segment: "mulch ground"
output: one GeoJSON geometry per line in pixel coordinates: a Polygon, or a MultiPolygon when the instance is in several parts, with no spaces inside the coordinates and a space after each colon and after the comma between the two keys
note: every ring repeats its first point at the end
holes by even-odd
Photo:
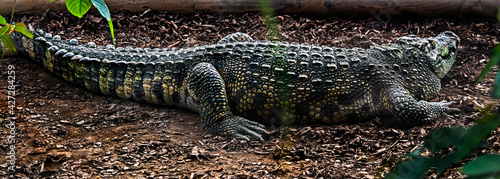
{"type": "MultiPolygon", "coordinates": [[[[500,27],[496,19],[478,18],[412,18],[394,17],[389,21],[381,22],[370,16],[332,17],[303,17],[292,15],[276,16],[277,24],[284,41],[344,47],[358,47],[367,48],[373,43],[381,44],[394,42],[396,37],[413,34],[423,37],[433,36],[448,30],[455,32],[461,39],[460,51],[454,66],[442,82],[442,89],[435,101],[445,100],[456,101],[461,112],[441,119],[430,125],[405,128],[390,116],[382,116],[359,123],[340,124],[328,126],[315,125],[290,127],[290,135],[283,137],[279,126],[267,126],[271,134],[265,136],[265,142],[229,140],[206,132],[200,123],[198,114],[174,107],[166,107],[128,101],[81,89],[50,74],[39,65],[22,58],[6,58],[0,66],[0,99],[6,99],[7,91],[7,65],[14,65],[16,74],[16,174],[8,173],[5,153],[9,150],[7,101],[0,100],[0,149],[2,154],[0,160],[0,176],[37,178],[42,177],[65,177],[82,178],[109,177],[134,178],[138,177],[191,178],[205,177],[236,178],[294,177],[329,178],[372,178],[385,175],[395,165],[391,161],[399,160],[407,153],[419,147],[426,135],[435,128],[458,125],[469,126],[477,119],[481,108],[496,102],[487,95],[494,81],[493,73],[476,86],[474,81],[489,59],[490,48],[499,43],[500,27]]],[[[124,46],[159,48],[183,47],[214,43],[226,35],[236,32],[244,32],[258,40],[269,39],[263,19],[255,14],[225,15],[202,13],[187,15],[148,11],[141,14],[120,13],[113,16],[117,46],[124,46]]],[[[15,21],[29,24],[67,39],[76,38],[82,43],[93,41],[100,45],[111,44],[111,37],[105,20],[96,14],[89,14],[80,19],[65,13],[48,12],[37,16],[16,16],[15,21]]],[[[486,141],[491,144],[479,153],[496,152],[500,151],[500,129],[496,129],[486,141]]],[[[461,163],[453,166],[440,175],[429,173],[428,178],[465,178],[459,171],[461,163]]]]}

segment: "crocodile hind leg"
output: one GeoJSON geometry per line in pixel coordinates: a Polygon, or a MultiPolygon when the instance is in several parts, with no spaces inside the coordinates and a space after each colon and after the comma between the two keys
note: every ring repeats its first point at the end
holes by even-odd
{"type": "Polygon", "coordinates": [[[224,81],[221,76],[212,64],[208,63],[200,63],[195,66],[192,69],[187,80],[188,88],[187,90],[190,97],[188,104],[190,106],[199,112],[201,116],[201,120],[206,130],[209,132],[215,133],[232,138],[250,140],[251,137],[257,138],[262,141],[261,133],[267,133],[263,128],[264,126],[256,122],[234,115],[231,113],[226,93],[224,81]]]}

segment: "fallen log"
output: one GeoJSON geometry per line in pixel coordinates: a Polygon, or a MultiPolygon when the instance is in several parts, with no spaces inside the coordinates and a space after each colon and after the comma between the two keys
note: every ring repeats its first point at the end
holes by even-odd
{"type": "MultiPolygon", "coordinates": [[[[474,15],[495,17],[497,13],[497,7],[500,7],[500,0],[273,0],[271,2],[276,14],[293,14],[316,15],[343,15],[363,14],[386,17],[404,14],[409,14],[427,16],[465,16],[474,15]]],[[[105,0],[112,13],[122,10],[129,11],[133,13],[141,13],[148,9],[163,11],[167,11],[173,13],[193,13],[199,11],[211,11],[217,13],[236,13],[259,12],[261,8],[257,0],[178,0],[174,1],[170,0],[143,0],[139,1],[121,0],[105,0]]],[[[53,11],[66,11],[64,0],[54,0],[54,2],[49,2],[49,0],[17,0],[16,14],[38,15],[49,9],[53,11]]],[[[5,16],[11,13],[13,4],[13,0],[0,0],[0,14],[5,16]]],[[[91,11],[97,11],[93,7],[91,11]]]]}

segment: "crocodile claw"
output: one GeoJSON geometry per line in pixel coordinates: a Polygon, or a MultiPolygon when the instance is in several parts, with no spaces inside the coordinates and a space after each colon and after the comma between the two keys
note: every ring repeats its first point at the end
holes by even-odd
{"type": "Polygon", "coordinates": [[[264,141],[261,135],[262,134],[267,134],[269,133],[265,130],[263,125],[257,122],[253,121],[237,116],[233,116],[225,120],[220,123],[218,132],[222,135],[230,138],[241,139],[245,140],[250,141],[250,138],[256,138],[260,140],[260,141],[264,141]]]}
{"type": "Polygon", "coordinates": [[[443,100],[439,102],[435,102],[434,104],[438,105],[442,108],[444,113],[449,114],[459,113],[461,111],[457,108],[450,108],[449,106],[456,103],[457,102],[453,101],[448,102],[445,100],[443,100]]]}

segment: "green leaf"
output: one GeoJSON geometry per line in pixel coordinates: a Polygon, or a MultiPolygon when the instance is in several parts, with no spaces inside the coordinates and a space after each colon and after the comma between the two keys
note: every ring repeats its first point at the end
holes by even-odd
{"type": "Polygon", "coordinates": [[[461,142],[456,144],[456,146],[459,150],[455,152],[449,154],[442,159],[437,167],[437,173],[439,174],[452,164],[459,160],[463,159],[465,157],[469,156],[473,150],[477,149],[485,138],[495,129],[500,125],[500,117],[496,114],[490,114],[479,120],[478,120],[476,124],[468,128],[461,138],[457,139],[463,142],[461,142]]]}
{"type": "Polygon", "coordinates": [[[492,98],[496,98],[496,99],[500,98],[500,72],[499,74],[498,71],[496,76],[494,85],[490,93],[490,95],[492,98]]]}
{"type": "Polygon", "coordinates": [[[0,36],[3,36],[4,34],[8,34],[7,33],[10,29],[9,30],[9,26],[5,26],[1,28],[0,29],[0,36]]]}
{"type": "MultiPolygon", "coordinates": [[[[460,126],[448,128],[437,129],[433,131],[425,138],[423,146],[408,155],[413,158],[413,160],[405,163],[399,164],[395,170],[391,171],[387,178],[423,178],[431,167],[435,167],[437,175],[441,173],[452,164],[458,161],[471,156],[474,152],[485,145],[482,145],[485,138],[495,129],[500,126],[500,116],[497,114],[488,114],[483,118],[478,120],[476,124],[466,129],[460,126]],[[454,146],[457,150],[450,153],[444,156],[439,155],[439,151],[448,146],[454,146]],[[419,154],[427,148],[430,152],[436,153],[435,157],[427,159],[423,159],[419,154]]],[[[496,159],[496,161],[500,161],[500,159],[496,159]]]]}
{"type": "Polygon", "coordinates": [[[13,28],[17,31],[20,32],[24,35],[32,39],[33,37],[33,33],[32,35],[31,31],[27,30],[25,25],[22,23],[16,23],[15,27],[13,28]]]}
{"type": "Polygon", "coordinates": [[[15,43],[11,36],[7,34],[5,34],[1,36],[2,43],[9,49],[15,52],[16,52],[15,43]]]}
{"type": "Polygon", "coordinates": [[[420,147],[414,151],[408,154],[408,157],[412,158],[416,158],[420,156],[420,155],[425,149],[425,147],[423,146],[421,147],[420,147]]]}
{"type": "Polygon", "coordinates": [[[110,30],[113,42],[113,44],[115,44],[114,31],[114,30],[110,14],[110,12],[106,4],[103,0],[92,0],[92,4],[97,8],[100,13],[108,22],[108,23],[110,30]]]}
{"type": "Polygon", "coordinates": [[[53,2],[55,0],[51,0],[48,2],[53,2]]]}
{"type": "MultiPolygon", "coordinates": [[[[497,99],[500,98],[500,73],[497,73],[497,75],[495,81],[494,86],[491,92],[490,96],[497,99]]],[[[500,61],[500,44],[496,46],[495,46],[492,53],[491,57],[491,61],[500,61]]]]}
{"type": "Polygon", "coordinates": [[[496,45],[493,50],[493,54],[490,60],[481,73],[476,81],[476,83],[479,83],[486,75],[491,69],[493,66],[499,64],[500,60],[500,45],[496,45]]]}
{"type": "Polygon", "coordinates": [[[6,20],[3,16],[0,15],[0,25],[5,25],[7,21],[6,20]]]}
{"type": "Polygon", "coordinates": [[[72,14],[80,18],[86,13],[87,13],[89,9],[90,9],[92,4],[90,0],[66,0],[65,2],[68,9],[72,14]]]}
{"type": "Polygon", "coordinates": [[[498,13],[497,14],[497,18],[500,23],[500,6],[497,11],[498,13]]]}
{"type": "Polygon", "coordinates": [[[441,128],[433,130],[432,132],[427,135],[424,141],[423,146],[429,150],[429,152],[431,152],[435,153],[440,151],[444,148],[451,145],[456,146],[461,145],[461,139],[466,130],[466,129],[461,126],[455,126],[457,127],[449,128],[441,128]]]}
{"type": "Polygon", "coordinates": [[[111,21],[110,12],[107,6],[103,0],[91,0],[93,5],[97,8],[100,13],[108,22],[111,21]]]}
{"type": "Polygon", "coordinates": [[[109,26],[112,38],[113,44],[115,45],[114,30],[112,21],[108,21],[109,26]]]}
{"type": "Polygon", "coordinates": [[[478,175],[482,175],[495,172],[500,174],[500,155],[498,154],[486,154],[481,156],[480,156],[475,159],[464,165],[461,171],[467,175],[472,176],[478,175]]]}
{"type": "Polygon", "coordinates": [[[416,179],[423,178],[427,175],[426,174],[430,169],[432,165],[435,161],[435,159],[433,158],[421,157],[423,158],[418,158],[411,161],[405,162],[402,163],[397,166],[395,170],[392,171],[384,178],[389,179],[416,179]]]}

